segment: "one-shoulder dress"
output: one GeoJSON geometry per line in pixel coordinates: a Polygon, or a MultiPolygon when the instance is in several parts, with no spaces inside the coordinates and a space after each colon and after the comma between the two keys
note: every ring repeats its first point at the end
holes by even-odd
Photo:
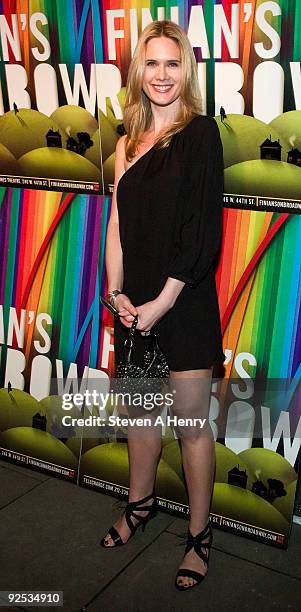
{"type": "MultiPolygon", "coordinates": [[[[123,255],[124,280],[122,289],[136,307],[156,298],[163,288],[168,277],[179,279],[185,283],[174,305],[154,326],[160,346],[166,357],[170,370],[183,371],[206,368],[223,363],[225,356],[223,352],[219,308],[215,280],[215,269],[220,245],[222,228],[223,160],[222,147],[218,128],[214,118],[199,115],[194,117],[179,133],[173,135],[168,147],[160,149],[155,145],[137,160],[120,178],[117,189],[117,198],[120,238],[123,255]]],[[[114,325],[115,364],[122,360],[124,352],[124,342],[129,330],[116,318],[114,325]]],[[[132,360],[140,366],[143,362],[143,355],[150,341],[149,337],[136,333],[135,349],[132,360]]]]}

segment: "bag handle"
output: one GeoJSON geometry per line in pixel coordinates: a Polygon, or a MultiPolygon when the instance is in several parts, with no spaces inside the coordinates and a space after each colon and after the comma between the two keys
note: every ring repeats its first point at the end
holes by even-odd
{"type": "MultiPolygon", "coordinates": [[[[138,315],[136,315],[132,323],[131,327],[129,331],[129,335],[124,342],[124,346],[127,351],[126,358],[126,362],[128,366],[131,362],[132,355],[134,343],[134,336],[138,322],[138,315]]],[[[152,365],[159,352],[159,348],[157,338],[157,334],[151,330],[150,336],[152,341],[151,345],[151,349],[153,353],[153,357],[146,371],[148,371],[152,365]]]]}

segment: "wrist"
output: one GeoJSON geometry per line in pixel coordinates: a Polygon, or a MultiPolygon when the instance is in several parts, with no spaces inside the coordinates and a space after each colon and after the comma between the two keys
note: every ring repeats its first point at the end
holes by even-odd
{"type": "Polygon", "coordinates": [[[171,309],[174,306],[177,299],[185,284],[183,281],[180,281],[169,276],[163,288],[157,298],[159,303],[166,311],[171,309]]]}
{"type": "Polygon", "coordinates": [[[162,309],[166,312],[172,308],[174,304],[174,301],[168,296],[162,292],[156,299],[156,302],[158,306],[162,311],[162,309]]]}
{"type": "Polygon", "coordinates": [[[111,304],[111,306],[115,307],[116,297],[122,293],[120,290],[116,289],[113,290],[110,290],[107,294],[105,299],[106,299],[109,304],[111,304]]]}
{"type": "Polygon", "coordinates": [[[109,287],[108,285],[107,294],[112,293],[116,291],[120,292],[121,294],[121,289],[119,289],[118,284],[116,288],[116,285],[113,286],[109,287]]]}

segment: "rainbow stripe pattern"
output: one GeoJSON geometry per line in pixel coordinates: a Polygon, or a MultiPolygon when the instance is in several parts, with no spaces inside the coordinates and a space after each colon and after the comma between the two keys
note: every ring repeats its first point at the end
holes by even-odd
{"type": "Polygon", "coordinates": [[[267,212],[231,210],[225,208],[222,250],[216,277],[223,333],[223,346],[230,351],[231,357],[226,367],[227,376],[234,378],[238,376],[235,364],[236,355],[245,354],[245,367],[248,377],[286,381],[290,391],[287,396],[287,405],[280,405],[278,410],[287,410],[292,400],[291,410],[297,409],[297,396],[295,392],[300,381],[301,371],[301,264],[300,254],[301,222],[300,216],[267,212]],[[251,355],[256,359],[256,365],[248,365],[248,359],[251,355]]]}
{"type": "MultiPolygon", "coordinates": [[[[96,366],[96,352],[100,351],[101,339],[98,334],[101,323],[99,316],[99,293],[103,290],[104,282],[103,257],[101,249],[104,245],[110,202],[108,198],[26,190],[1,189],[0,227],[0,255],[1,263],[0,290],[0,303],[4,308],[4,323],[6,328],[10,306],[16,308],[18,313],[23,309],[34,312],[36,317],[39,312],[47,312],[52,318],[52,343],[50,357],[53,361],[57,358],[62,359],[65,364],[76,362],[81,370],[85,365],[96,366]],[[92,331],[97,321],[97,326],[92,341],[92,331]],[[97,351],[93,350],[97,339],[97,351]]],[[[28,364],[34,355],[32,347],[34,322],[26,328],[26,340],[24,351],[28,364]]]]}

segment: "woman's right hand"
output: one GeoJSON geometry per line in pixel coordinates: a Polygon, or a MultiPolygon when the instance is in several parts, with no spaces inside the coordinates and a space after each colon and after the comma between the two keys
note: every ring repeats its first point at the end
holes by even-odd
{"type": "Polygon", "coordinates": [[[116,297],[115,302],[115,307],[118,311],[121,322],[128,328],[130,328],[135,317],[138,313],[136,308],[131,302],[129,297],[126,294],[122,293],[116,297]]]}

